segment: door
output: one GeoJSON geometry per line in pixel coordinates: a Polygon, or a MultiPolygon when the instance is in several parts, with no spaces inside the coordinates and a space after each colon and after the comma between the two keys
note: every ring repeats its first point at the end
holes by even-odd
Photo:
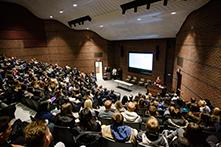
{"type": "Polygon", "coordinates": [[[182,76],[183,75],[179,72],[177,72],[177,85],[176,92],[178,96],[180,96],[181,90],[182,76]]]}
{"type": "Polygon", "coordinates": [[[97,79],[102,79],[103,75],[103,70],[102,61],[96,61],[95,64],[95,71],[97,79]]]}

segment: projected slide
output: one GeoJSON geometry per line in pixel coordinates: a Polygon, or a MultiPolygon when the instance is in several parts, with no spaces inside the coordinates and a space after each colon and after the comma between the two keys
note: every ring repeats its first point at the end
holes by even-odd
{"type": "Polygon", "coordinates": [[[142,72],[148,72],[146,71],[152,72],[153,68],[153,53],[129,53],[129,64],[128,62],[129,67],[129,71],[142,72]]]}

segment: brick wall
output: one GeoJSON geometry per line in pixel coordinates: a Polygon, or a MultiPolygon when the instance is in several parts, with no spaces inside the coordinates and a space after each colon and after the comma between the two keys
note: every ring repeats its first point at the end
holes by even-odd
{"type": "Polygon", "coordinates": [[[184,98],[188,101],[191,97],[200,98],[208,98],[213,104],[217,106],[221,106],[221,43],[221,22],[220,15],[221,5],[221,1],[215,0],[210,2],[206,5],[199,9],[191,13],[188,17],[177,35],[176,42],[176,52],[175,54],[173,87],[175,90],[176,86],[176,70],[181,69],[182,78],[181,93],[184,98]],[[180,61],[177,64],[177,58],[180,61]]]}
{"type": "Polygon", "coordinates": [[[96,34],[90,31],[77,31],[70,29],[63,24],[53,20],[43,20],[38,18],[31,13],[26,9],[22,7],[15,4],[1,2],[0,7],[0,21],[1,19],[0,28],[0,53],[8,57],[14,56],[21,59],[30,60],[31,58],[35,58],[41,61],[55,64],[56,63],[61,66],[68,65],[74,67],[78,67],[80,70],[88,73],[94,70],[94,62],[98,59],[102,61],[104,65],[107,65],[107,46],[108,42],[96,34]],[[97,53],[101,53],[102,57],[96,57],[95,54],[97,53]]]}

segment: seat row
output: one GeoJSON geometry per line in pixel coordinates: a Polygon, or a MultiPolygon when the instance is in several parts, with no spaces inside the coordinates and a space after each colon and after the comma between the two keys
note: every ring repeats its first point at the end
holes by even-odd
{"type": "Polygon", "coordinates": [[[131,83],[136,84],[147,87],[148,86],[152,85],[153,83],[154,82],[148,79],[142,78],[141,77],[138,81],[138,78],[136,76],[132,76],[128,75],[126,79],[126,83],[127,82],[131,83]]]}

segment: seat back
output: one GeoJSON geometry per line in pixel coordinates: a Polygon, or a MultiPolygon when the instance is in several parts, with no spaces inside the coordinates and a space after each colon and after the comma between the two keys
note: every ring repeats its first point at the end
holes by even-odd
{"type": "Polygon", "coordinates": [[[112,140],[105,138],[103,138],[103,140],[102,147],[135,147],[135,145],[131,143],[126,143],[116,142],[112,140]]]}
{"type": "Polygon", "coordinates": [[[126,122],[123,124],[130,126],[130,127],[135,129],[139,131],[141,126],[141,123],[132,123],[126,122]]]}
{"type": "Polygon", "coordinates": [[[59,142],[60,141],[64,143],[65,145],[65,147],[71,147],[76,146],[75,140],[74,138],[74,134],[71,129],[70,127],[61,126],[57,125],[55,125],[54,128],[53,132],[52,135],[53,133],[55,143],[59,142]]]}
{"type": "Polygon", "coordinates": [[[108,125],[112,124],[112,120],[110,119],[99,118],[99,120],[100,120],[102,125],[108,125]]]}
{"type": "Polygon", "coordinates": [[[126,79],[126,81],[128,81],[129,82],[132,78],[129,74],[126,79]]]}

